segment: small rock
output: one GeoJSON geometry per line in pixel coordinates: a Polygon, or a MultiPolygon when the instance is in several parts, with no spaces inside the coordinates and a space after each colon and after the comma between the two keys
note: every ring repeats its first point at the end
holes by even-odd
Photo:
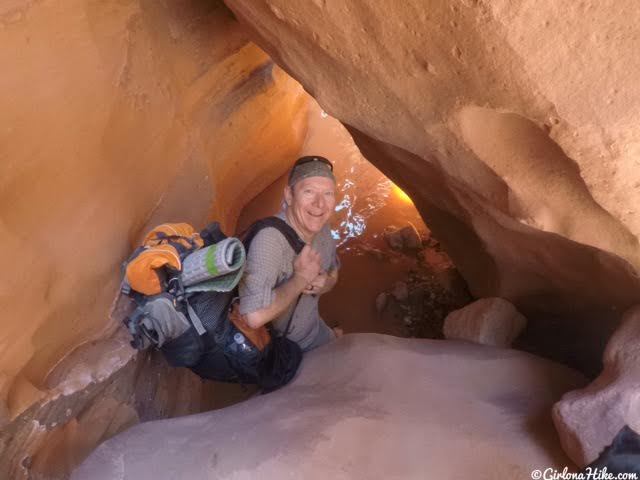
{"type": "Polygon", "coordinates": [[[376,298],[375,303],[378,314],[381,314],[384,310],[387,304],[388,298],[387,294],[385,292],[381,292],[376,298]]]}
{"type": "Polygon", "coordinates": [[[404,242],[402,235],[397,227],[393,226],[389,226],[384,229],[383,235],[385,239],[391,248],[395,250],[400,250],[403,248],[404,242]]]}
{"type": "Polygon", "coordinates": [[[509,302],[500,298],[482,298],[458,310],[453,311],[446,317],[443,331],[445,338],[465,340],[484,345],[500,347],[509,347],[526,325],[526,318],[509,302]]]}
{"type": "Polygon", "coordinates": [[[398,302],[406,302],[409,296],[409,291],[407,283],[402,281],[399,281],[394,284],[392,294],[398,302]]]}
{"type": "Polygon", "coordinates": [[[415,226],[411,223],[400,230],[403,240],[404,248],[416,250],[422,248],[422,241],[420,236],[415,226]]]}

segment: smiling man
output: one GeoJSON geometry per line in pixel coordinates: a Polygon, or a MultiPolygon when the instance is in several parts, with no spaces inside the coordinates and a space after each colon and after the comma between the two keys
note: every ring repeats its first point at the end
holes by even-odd
{"type": "Polygon", "coordinates": [[[258,328],[272,321],[275,330],[284,331],[290,318],[292,319],[287,337],[299,344],[303,351],[308,351],[326,343],[342,333],[339,329],[331,330],[321,318],[318,309],[319,296],[331,290],[337,281],[339,264],[335,245],[328,222],[335,209],[335,191],[336,187],[332,164],[323,156],[307,156],[299,159],[292,168],[284,192],[284,207],[277,215],[291,226],[306,244],[298,256],[282,234],[276,228],[265,228],[258,233],[253,240],[247,256],[245,273],[239,287],[240,297],[239,312],[250,327],[258,328]]]}

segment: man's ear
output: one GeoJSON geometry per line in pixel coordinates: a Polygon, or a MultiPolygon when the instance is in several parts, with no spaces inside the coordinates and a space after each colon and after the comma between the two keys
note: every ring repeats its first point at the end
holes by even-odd
{"type": "Polygon", "coordinates": [[[291,187],[288,185],[286,185],[284,189],[284,196],[287,206],[291,205],[292,201],[293,192],[291,187]]]}

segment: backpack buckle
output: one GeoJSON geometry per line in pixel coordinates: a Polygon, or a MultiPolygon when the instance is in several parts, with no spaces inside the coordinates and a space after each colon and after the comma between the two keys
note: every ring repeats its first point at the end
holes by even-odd
{"type": "Polygon", "coordinates": [[[173,296],[176,302],[181,303],[185,302],[185,293],[184,286],[181,279],[179,275],[177,275],[170,278],[167,283],[167,293],[173,296]]]}

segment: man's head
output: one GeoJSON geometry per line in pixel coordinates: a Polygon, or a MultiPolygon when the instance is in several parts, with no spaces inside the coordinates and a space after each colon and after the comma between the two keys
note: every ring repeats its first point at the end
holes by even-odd
{"type": "Polygon", "coordinates": [[[284,192],[288,210],[289,219],[304,237],[312,237],[319,232],[329,219],[335,208],[335,178],[332,171],[334,166],[324,157],[316,156],[301,157],[293,166],[289,176],[289,180],[284,192]]]}
{"type": "Polygon", "coordinates": [[[288,181],[288,186],[293,187],[294,184],[303,179],[316,176],[330,178],[335,184],[335,178],[333,174],[333,166],[331,162],[325,158],[320,156],[304,156],[297,160],[290,171],[288,181]]]}

